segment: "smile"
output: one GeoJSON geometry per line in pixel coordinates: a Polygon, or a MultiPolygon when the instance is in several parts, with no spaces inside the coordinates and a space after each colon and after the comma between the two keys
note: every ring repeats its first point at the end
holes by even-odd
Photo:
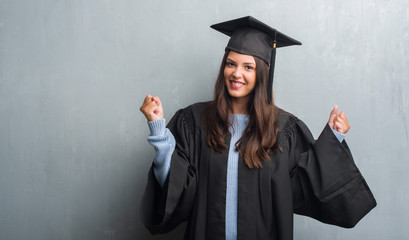
{"type": "Polygon", "coordinates": [[[244,83],[238,81],[230,80],[230,84],[233,89],[238,89],[245,85],[244,83]]]}

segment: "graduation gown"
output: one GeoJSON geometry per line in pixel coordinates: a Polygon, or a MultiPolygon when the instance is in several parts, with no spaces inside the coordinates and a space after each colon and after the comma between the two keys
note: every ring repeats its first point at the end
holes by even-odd
{"type": "MultiPolygon", "coordinates": [[[[238,193],[237,240],[246,239],[293,240],[293,213],[309,216],[325,223],[351,228],[372,209],[376,206],[376,202],[367,184],[355,164],[350,151],[345,141],[340,143],[327,124],[316,141],[306,125],[293,115],[280,110],[278,121],[279,125],[278,142],[283,151],[275,150],[270,156],[272,160],[262,161],[263,168],[248,168],[240,156],[238,166],[238,193]]],[[[206,134],[202,125],[201,117],[205,104],[197,103],[177,112],[167,125],[176,140],[176,146],[172,156],[170,171],[163,187],[159,185],[154,175],[152,166],[148,174],[148,180],[141,204],[141,219],[152,234],[169,232],[182,222],[188,221],[184,239],[207,240],[225,240],[226,183],[228,148],[220,154],[209,150],[205,140],[206,134]]],[[[225,143],[230,144],[230,136],[226,136],[225,143]]]]}

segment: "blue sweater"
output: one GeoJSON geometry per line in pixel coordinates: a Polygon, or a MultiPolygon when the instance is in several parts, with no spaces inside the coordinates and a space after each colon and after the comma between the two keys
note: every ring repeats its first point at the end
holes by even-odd
{"type": "MultiPolygon", "coordinates": [[[[230,118],[233,124],[229,129],[232,137],[229,146],[229,151],[227,169],[226,198],[226,208],[225,217],[226,215],[225,226],[226,240],[237,240],[237,212],[238,166],[239,152],[235,150],[235,144],[241,137],[248,123],[248,115],[240,114],[231,114],[230,118]]],[[[150,133],[148,137],[148,142],[154,147],[156,154],[154,161],[154,174],[159,183],[163,186],[169,172],[171,160],[171,156],[175,148],[175,140],[171,132],[165,126],[165,119],[159,119],[159,120],[148,122],[150,133]]],[[[341,143],[346,135],[340,133],[333,129],[332,129],[335,135],[341,143]]]]}

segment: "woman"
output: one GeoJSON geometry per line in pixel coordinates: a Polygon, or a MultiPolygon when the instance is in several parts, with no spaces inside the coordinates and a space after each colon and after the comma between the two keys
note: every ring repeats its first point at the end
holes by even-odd
{"type": "Polygon", "coordinates": [[[140,109],[148,120],[151,133],[147,140],[156,148],[157,154],[149,174],[147,185],[142,202],[141,213],[142,220],[152,234],[168,232],[184,221],[188,221],[184,239],[278,239],[291,240],[293,236],[293,213],[309,216],[323,222],[344,227],[352,227],[377,204],[364,179],[355,165],[352,156],[343,136],[350,128],[345,113],[339,113],[336,105],[332,111],[328,123],[316,141],[302,121],[274,105],[272,93],[272,81],[276,48],[300,43],[251,17],[246,17],[211,26],[231,37],[226,49],[216,83],[213,101],[194,104],[178,111],[165,129],[162,104],[159,98],[148,95],[140,109]]]}

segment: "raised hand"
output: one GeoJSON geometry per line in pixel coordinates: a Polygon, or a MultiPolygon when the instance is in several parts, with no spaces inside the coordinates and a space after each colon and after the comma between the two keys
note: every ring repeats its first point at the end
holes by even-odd
{"type": "Polygon", "coordinates": [[[140,110],[145,116],[148,121],[153,121],[164,118],[164,116],[162,104],[159,98],[160,97],[152,97],[152,96],[148,94],[145,98],[140,110]]]}
{"type": "Polygon", "coordinates": [[[349,131],[350,127],[350,125],[346,117],[346,114],[343,112],[338,113],[338,107],[336,104],[331,112],[328,123],[331,128],[343,134],[345,134],[349,131]]]}

